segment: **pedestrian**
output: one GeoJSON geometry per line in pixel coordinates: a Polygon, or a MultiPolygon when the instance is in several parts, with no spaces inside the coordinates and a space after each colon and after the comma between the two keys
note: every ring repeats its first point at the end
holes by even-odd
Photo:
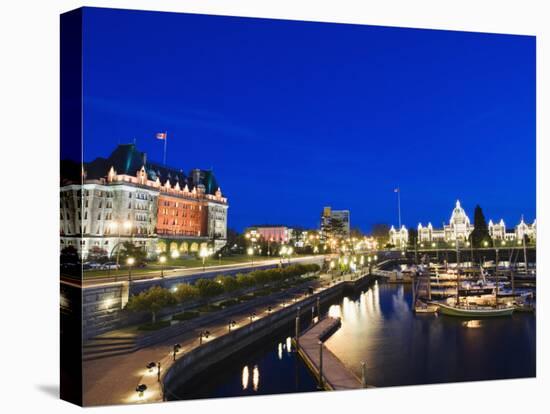
{"type": "Polygon", "coordinates": [[[160,382],[161,368],[161,364],[159,361],[157,366],[158,368],[157,374],[158,378],[158,382],[160,382]]]}

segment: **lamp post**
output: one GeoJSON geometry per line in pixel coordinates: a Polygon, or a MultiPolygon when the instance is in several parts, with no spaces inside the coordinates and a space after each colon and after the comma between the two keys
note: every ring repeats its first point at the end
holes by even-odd
{"type": "Polygon", "coordinates": [[[201,330],[199,333],[199,345],[202,345],[203,339],[203,338],[208,339],[210,332],[207,330],[201,330]]]}
{"type": "Polygon", "coordinates": [[[208,250],[205,248],[201,248],[201,249],[199,253],[200,258],[201,256],[203,268],[203,272],[205,272],[205,262],[206,258],[208,255],[208,250]]]}
{"type": "Polygon", "coordinates": [[[173,259],[177,259],[179,256],[179,251],[177,250],[173,250],[171,253],[171,258],[173,259]]]}
{"type": "Polygon", "coordinates": [[[132,275],[131,270],[132,272],[132,266],[134,265],[135,261],[136,260],[132,257],[129,257],[127,260],[128,270],[129,268],[128,279],[128,280],[131,284],[132,280],[132,275]]]}
{"type": "Polygon", "coordinates": [[[164,279],[164,266],[166,262],[166,256],[163,255],[159,257],[159,261],[161,265],[161,278],[164,279]]]}
{"type": "Polygon", "coordinates": [[[281,266],[282,264],[282,259],[283,259],[285,254],[286,254],[287,249],[286,246],[282,246],[279,252],[279,253],[281,257],[281,266]]]}
{"type": "Polygon", "coordinates": [[[292,263],[291,262],[291,256],[293,252],[293,248],[292,247],[288,247],[287,252],[288,264],[292,263]]]}
{"type": "Polygon", "coordinates": [[[254,263],[253,258],[253,254],[254,252],[252,247],[250,247],[247,249],[247,253],[250,257],[252,266],[254,263]]]}

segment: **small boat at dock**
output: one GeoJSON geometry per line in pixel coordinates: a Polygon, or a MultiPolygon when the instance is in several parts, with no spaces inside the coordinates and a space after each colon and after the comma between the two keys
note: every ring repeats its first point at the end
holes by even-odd
{"type": "Polygon", "coordinates": [[[467,317],[494,317],[509,316],[513,313],[515,308],[512,306],[499,306],[495,307],[471,305],[458,305],[454,304],[452,305],[444,303],[438,303],[439,309],[438,308],[439,313],[450,316],[467,317]]]}

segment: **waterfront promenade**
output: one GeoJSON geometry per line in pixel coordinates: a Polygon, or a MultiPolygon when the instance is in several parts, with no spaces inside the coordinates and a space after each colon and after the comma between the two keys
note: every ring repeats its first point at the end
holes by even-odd
{"type": "MultiPolygon", "coordinates": [[[[261,319],[271,317],[277,312],[292,310],[292,316],[296,313],[295,309],[304,301],[311,302],[314,298],[342,288],[343,279],[331,284],[329,275],[322,275],[321,279],[311,284],[314,294],[304,295],[304,287],[291,289],[280,294],[265,297],[263,301],[246,308],[241,308],[234,313],[223,313],[218,319],[214,318],[199,328],[192,328],[177,336],[131,353],[84,362],[84,404],[89,405],[96,405],[157,402],[163,400],[162,379],[174,363],[173,356],[173,345],[177,343],[182,346],[176,356],[177,360],[206,343],[224,337],[229,333],[248,327],[252,324],[261,323],[261,319]],[[156,367],[149,371],[145,366],[150,362],[161,363],[161,383],[158,380],[156,367]],[[141,398],[135,390],[138,384],[145,384],[147,389],[141,398]],[[235,321],[235,325],[229,330],[228,321],[235,321]],[[203,331],[209,331],[209,336],[200,338],[203,331]]],[[[125,335],[122,330],[119,335],[125,335]]],[[[346,279],[350,279],[349,274],[346,279]]]]}

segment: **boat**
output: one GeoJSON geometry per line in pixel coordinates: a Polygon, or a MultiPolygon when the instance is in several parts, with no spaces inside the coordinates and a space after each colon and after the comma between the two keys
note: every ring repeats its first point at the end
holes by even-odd
{"type": "Polygon", "coordinates": [[[434,304],[428,304],[419,301],[416,305],[414,311],[415,309],[415,313],[436,313],[438,309],[438,306],[434,304]]]}
{"type": "Polygon", "coordinates": [[[438,311],[442,314],[450,316],[467,317],[490,317],[511,316],[515,308],[512,306],[506,306],[490,307],[480,306],[448,304],[444,303],[438,303],[439,309],[438,311]]]}

